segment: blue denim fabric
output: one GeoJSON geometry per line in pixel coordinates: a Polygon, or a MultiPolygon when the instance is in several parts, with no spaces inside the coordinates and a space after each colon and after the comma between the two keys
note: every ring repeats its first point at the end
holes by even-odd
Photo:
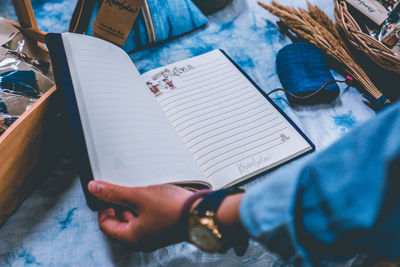
{"type": "MultiPolygon", "coordinates": [[[[310,158],[301,158],[293,165],[288,168],[281,169],[273,176],[268,178],[261,183],[247,191],[240,205],[240,216],[243,224],[251,237],[263,243],[270,251],[279,255],[288,262],[293,262],[298,256],[298,252],[292,238],[291,227],[293,220],[293,216],[291,212],[291,203],[294,196],[300,173],[304,164],[310,158]]],[[[315,158],[315,153],[311,158],[315,158]]]]}
{"type": "MultiPolygon", "coordinates": [[[[155,28],[156,42],[164,41],[176,37],[194,30],[207,24],[208,20],[197,7],[193,4],[191,0],[147,0],[150,9],[153,23],[155,28]]],[[[139,13],[133,29],[129,35],[127,41],[122,47],[127,53],[144,47],[150,44],[144,20],[142,13],[139,13]]],[[[97,0],[91,16],[89,26],[86,34],[93,35],[93,25],[100,6],[102,2],[101,0],[97,0]]]]}
{"type": "MultiPolygon", "coordinates": [[[[240,208],[241,220],[251,235],[268,246],[269,240],[283,225],[287,225],[297,251],[301,252],[310,264],[317,265],[323,262],[344,259],[360,252],[391,259],[400,259],[400,114],[400,102],[381,113],[374,119],[356,129],[324,151],[316,155],[302,167],[298,166],[285,171],[246,193],[240,208]]],[[[284,255],[290,247],[281,246],[274,251],[284,255]]]]}

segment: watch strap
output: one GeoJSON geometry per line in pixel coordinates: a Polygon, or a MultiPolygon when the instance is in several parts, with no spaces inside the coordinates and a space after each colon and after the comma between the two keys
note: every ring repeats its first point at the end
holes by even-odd
{"type": "Polygon", "coordinates": [[[226,196],[234,194],[244,192],[244,190],[238,187],[233,187],[235,188],[231,188],[215,191],[211,193],[204,197],[202,201],[195,207],[195,211],[197,215],[201,217],[206,215],[207,212],[211,212],[215,214],[217,211],[220,205],[226,196]]]}
{"type": "Polygon", "coordinates": [[[189,214],[189,210],[192,204],[198,199],[210,193],[211,191],[212,190],[205,189],[204,190],[200,190],[195,192],[186,200],[181,209],[179,218],[180,218],[181,221],[183,221],[187,219],[189,214]]]}

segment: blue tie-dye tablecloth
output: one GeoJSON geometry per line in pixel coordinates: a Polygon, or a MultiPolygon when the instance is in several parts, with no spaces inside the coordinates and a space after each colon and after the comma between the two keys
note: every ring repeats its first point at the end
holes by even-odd
{"type": "MultiPolygon", "coordinates": [[[[244,257],[238,257],[231,251],[224,255],[212,255],[201,252],[192,245],[184,243],[162,249],[150,254],[132,253],[106,237],[98,228],[96,213],[90,211],[86,204],[79,180],[67,152],[65,158],[56,165],[47,179],[18,209],[0,229],[0,266],[24,266],[28,265],[57,266],[185,266],[191,264],[198,266],[206,266],[212,264],[218,266],[279,266],[284,264],[257,243],[253,242],[244,257]]],[[[275,67],[275,58],[278,50],[291,41],[279,33],[274,23],[276,19],[257,5],[255,0],[235,0],[221,12],[208,17],[209,23],[205,28],[165,44],[130,55],[138,68],[142,72],[217,48],[225,50],[266,92],[280,86],[275,67]]],[[[272,99],[286,112],[311,139],[319,150],[324,148],[359,124],[375,116],[374,112],[362,103],[363,98],[355,89],[342,86],[340,97],[331,104],[293,109],[289,107],[283,94],[277,93],[272,99]]],[[[48,31],[59,32],[65,31],[76,1],[66,0],[32,0],[41,29],[48,31]]],[[[0,1],[0,15],[6,17],[15,19],[11,1],[0,1]]],[[[316,3],[333,18],[333,0],[315,1],[310,2],[316,3]]],[[[281,3],[305,7],[305,0],[282,0],[281,3]]],[[[245,186],[254,186],[264,178],[275,174],[273,172],[252,182],[245,186]]]]}

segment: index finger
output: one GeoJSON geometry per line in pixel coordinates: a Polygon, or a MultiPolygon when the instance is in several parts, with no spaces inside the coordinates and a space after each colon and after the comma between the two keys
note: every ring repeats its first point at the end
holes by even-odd
{"type": "Polygon", "coordinates": [[[126,187],[120,186],[102,181],[91,180],[88,185],[88,188],[91,193],[98,198],[103,200],[107,202],[116,204],[130,208],[134,208],[134,203],[132,202],[138,199],[136,196],[141,191],[136,188],[126,187]]]}
{"type": "Polygon", "coordinates": [[[126,242],[130,242],[132,231],[136,218],[128,211],[122,212],[122,216],[121,220],[117,217],[114,208],[109,208],[98,213],[98,217],[99,225],[100,229],[106,234],[121,241],[126,242]]]}

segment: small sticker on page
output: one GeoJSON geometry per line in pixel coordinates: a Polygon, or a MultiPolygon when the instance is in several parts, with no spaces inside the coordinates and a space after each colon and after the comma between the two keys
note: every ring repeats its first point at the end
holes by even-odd
{"type": "Polygon", "coordinates": [[[187,74],[195,69],[192,65],[189,64],[181,67],[175,67],[171,69],[169,68],[165,68],[160,71],[156,72],[146,83],[152,93],[157,97],[161,95],[172,91],[178,89],[183,86],[182,76],[187,74]]]}
{"type": "Polygon", "coordinates": [[[0,17],[0,46],[1,46],[7,43],[13,39],[19,32],[20,31],[5,20],[5,19],[0,17]]]}
{"type": "Polygon", "coordinates": [[[127,39],[139,12],[144,0],[104,0],[100,8],[93,25],[94,36],[111,42],[120,46],[124,45],[127,39]]]}

